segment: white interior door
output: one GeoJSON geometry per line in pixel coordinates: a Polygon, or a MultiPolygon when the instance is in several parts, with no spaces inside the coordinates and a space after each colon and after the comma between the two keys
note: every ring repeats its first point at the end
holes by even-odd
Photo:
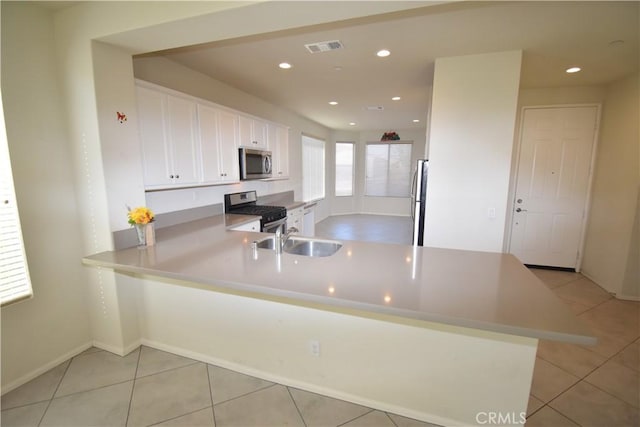
{"type": "Polygon", "coordinates": [[[572,268],[577,268],[582,238],[592,159],[599,109],[595,106],[540,108],[525,109],[522,121],[521,144],[511,229],[510,252],[518,257],[524,264],[572,268]]]}

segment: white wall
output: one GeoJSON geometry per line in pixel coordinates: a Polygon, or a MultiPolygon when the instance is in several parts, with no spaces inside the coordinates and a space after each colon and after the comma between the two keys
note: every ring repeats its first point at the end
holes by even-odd
{"type": "Polygon", "coordinates": [[[151,280],[138,280],[145,300],[139,309],[143,319],[141,330],[142,341],[150,346],[283,384],[442,425],[474,425],[476,413],[487,410],[518,413],[526,411],[537,343],[535,339],[402,319],[344,309],[323,310],[312,304],[296,304],[276,298],[268,300],[211,291],[207,286],[182,286],[151,280]],[[317,340],[321,347],[321,358],[312,356],[308,349],[310,340],[317,340]],[[180,301],[189,307],[188,313],[175,301],[180,301]]]}
{"type": "Polygon", "coordinates": [[[600,138],[598,147],[592,194],[592,200],[583,260],[583,273],[611,292],[626,298],[640,298],[640,291],[638,247],[640,240],[638,225],[638,204],[640,189],[640,93],[639,84],[640,74],[637,73],[614,83],[607,87],[602,116],[600,138]]]}
{"type": "Polygon", "coordinates": [[[498,53],[436,59],[429,146],[430,171],[427,195],[425,246],[502,252],[503,248],[519,82],[521,58],[521,51],[498,53]],[[489,218],[488,209],[495,209],[495,218],[489,218]]]}
{"type": "Polygon", "coordinates": [[[91,337],[85,294],[87,273],[80,263],[83,252],[81,236],[83,219],[87,212],[77,205],[74,177],[74,164],[68,160],[71,155],[65,123],[66,117],[55,65],[55,47],[53,43],[53,23],[48,12],[34,6],[2,2],[2,71],[2,93],[9,146],[28,262],[35,298],[1,308],[2,388],[3,392],[45,371],[90,345],[91,337]]]}

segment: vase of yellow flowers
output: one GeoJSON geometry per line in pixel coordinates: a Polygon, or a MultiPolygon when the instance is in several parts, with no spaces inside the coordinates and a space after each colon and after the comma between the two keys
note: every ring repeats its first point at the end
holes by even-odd
{"type": "Polygon", "coordinates": [[[138,247],[141,248],[155,244],[155,235],[153,226],[154,214],[148,207],[137,207],[128,211],[128,223],[132,225],[136,230],[137,236],[138,247]]]}

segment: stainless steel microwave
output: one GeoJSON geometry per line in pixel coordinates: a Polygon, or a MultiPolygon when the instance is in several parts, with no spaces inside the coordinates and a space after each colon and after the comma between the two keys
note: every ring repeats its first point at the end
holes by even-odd
{"type": "Polygon", "coordinates": [[[239,148],[240,176],[240,180],[246,180],[270,178],[272,177],[272,151],[249,148],[239,148]]]}

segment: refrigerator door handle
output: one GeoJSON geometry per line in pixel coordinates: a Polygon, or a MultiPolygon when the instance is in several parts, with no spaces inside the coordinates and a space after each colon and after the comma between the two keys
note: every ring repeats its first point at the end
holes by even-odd
{"type": "Polygon", "coordinates": [[[411,217],[413,221],[415,218],[414,210],[415,208],[415,204],[417,196],[415,192],[416,188],[417,180],[418,168],[417,166],[414,172],[412,181],[410,197],[410,207],[411,217]]]}

